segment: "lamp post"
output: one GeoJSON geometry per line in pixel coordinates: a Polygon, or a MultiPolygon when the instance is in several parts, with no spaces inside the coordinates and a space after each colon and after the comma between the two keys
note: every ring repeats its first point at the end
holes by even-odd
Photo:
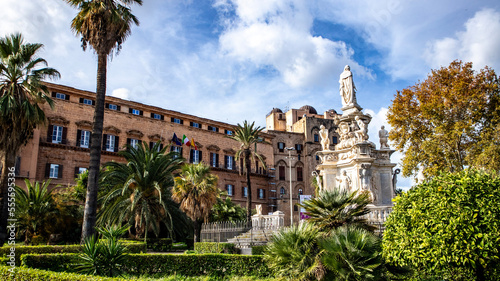
{"type": "Polygon", "coordinates": [[[289,163],[289,168],[290,186],[290,219],[291,223],[290,226],[294,225],[293,224],[293,203],[292,194],[293,196],[292,189],[292,159],[295,159],[291,157],[291,151],[296,149],[293,147],[286,147],[285,150],[287,150],[289,155],[288,157],[289,163]]]}

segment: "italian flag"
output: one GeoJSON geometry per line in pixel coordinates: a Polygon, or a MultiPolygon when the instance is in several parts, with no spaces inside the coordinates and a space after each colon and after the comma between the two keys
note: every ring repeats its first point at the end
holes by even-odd
{"type": "Polygon", "coordinates": [[[184,144],[188,146],[190,146],[190,141],[184,134],[182,140],[183,144],[184,144]]]}

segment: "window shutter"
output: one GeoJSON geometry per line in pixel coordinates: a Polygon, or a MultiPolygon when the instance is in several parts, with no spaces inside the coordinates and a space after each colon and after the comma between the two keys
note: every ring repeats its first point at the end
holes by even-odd
{"type": "Polygon", "coordinates": [[[84,102],[84,98],[80,97],[79,99],[79,103],[83,103],[84,102]]]}
{"type": "Polygon", "coordinates": [[[71,97],[67,94],[65,94],[65,100],[69,100],[70,98],[71,97]]]}
{"type": "Polygon", "coordinates": [[[76,142],[76,146],[79,147],[81,146],[81,130],[78,129],[77,132],[76,142]]]}
{"type": "Polygon", "coordinates": [[[171,122],[174,122],[174,117],[171,117],[171,122]]]}
{"type": "Polygon", "coordinates": [[[228,157],[226,154],[224,157],[224,168],[226,168],[227,170],[228,164],[228,157]]]}
{"type": "Polygon", "coordinates": [[[79,167],[75,167],[74,176],[75,179],[78,177],[79,167]]]}
{"type": "Polygon", "coordinates": [[[190,126],[192,127],[193,126],[193,122],[190,122],[190,126]]]}
{"type": "Polygon", "coordinates": [[[214,165],[213,161],[213,157],[214,153],[210,153],[210,166],[213,167],[214,165]]]}
{"type": "Polygon", "coordinates": [[[94,100],[92,100],[92,105],[95,106],[96,101],[94,100]]]}
{"type": "Polygon", "coordinates": [[[203,159],[202,155],[203,157],[203,155],[202,151],[198,151],[199,155],[199,162],[201,163],[203,159]]]}
{"type": "Polygon", "coordinates": [[[155,143],[153,142],[149,142],[149,146],[150,150],[152,149],[155,143]]]}
{"type": "Polygon", "coordinates": [[[63,165],[58,165],[58,177],[59,179],[62,178],[63,172],[63,165]]]}
{"type": "Polygon", "coordinates": [[[160,149],[161,151],[164,147],[164,144],[162,143],[160,143],[160,149]]]}
{"type": "Polygon", "coordinates": [[[143,112],[144,111],[140,110],[140,114],[138,115],[143,116],[143,112]]]}
{"type": "Polygon", "coordinates": [[[181,158],[183,154],[183,147],[181,147],[179,152],[180,156],[181,158]]]}
{"type": "Polygon", "coordinates": [[[131,143],[131,139],[129,138],[127,138],[127,145],[130,145],[131,143]]]}
{"type": "Polygon", "coordinates": [[[161,115],[161,120],[164,120],[164,115],[161,115]]]}
{"type": "Polygon", "coordinates": [[[109,110],[109,103],[105,103],[105,108],[108,108],[109,110]]]}
{"type": "Polygon", "coordinates": [[[51,97],[55,98],[56,96],[56,92],[52,92],[51,95],[51,97]]]}
{"type": "Polygon", "coordinates": [[[121,106],[119,105],[117,105],[117,111],[121,111],[121,106]]]}
{"type": "Polygon", "coordinates": [[[235,170],[236,168],[236,164],[234,156],[233,158],[233,162],[232,165],[233,163],[232,169],[235,170]]]}
{"type": "Polygon", "coordinates": [[[63,127],[62,138],[61,144],[62,142],[62,144],[66,144],[67,142],[66,143],[67,135],[67,128],[65,127],[63,127]]]}
{"type": "Polygon", "coordinates": [[[114,152],[118,152],[119,148],[119,137],[117,136],[115,136],[115,143],[114,152]]]}
{"type": "Polygon", "coordinates": [[[129,108],[129,113],[131,114],[133,110],[132,108],[129,108]]]}
{"type": "Polygon", "coordinates": [[[181,126],[183,124],[183,120],[181,118],[180,122],[181,126]]]}
{"type": "Polygon", "coordinates": [[[193,149],[191,149],[190,152],[190,158],[189,163],[193,163],[193,155],[194,157],[193,153],[193,149]]]}
{"type": "Polygon", "coordinates": [[[154,113],[151,112],[150,115],[151,118],[154,118],[154,113]]]}
{"type": "Polygon", "coordinates": [[[107,136],[107,134],[103,134],[102,149],[102,150],[106,150],[107,136]]]}
{"type": "Polygon", "coordinates": [[[48,163],[46,165],[45,174],[45,178],[49,178],[50,174],[50,165],[52,164],[48,163]]]}
{"type": "Polygon", "coordinates": [[[219,167],[219,154],[216,154],[216,163],[215,167],[219,167]]]}
{"type": "Polygon", "coordinates": [[[47,136],[47,140],[45,141],[50,142],[52,141],[53,127],[54,127],[53,125],[49,125],[48,128],[47,136]]]}
{"type": "Polygon", "coordinates": [[[219,128],[216,128],[216,132],[219,132],[219,128]]]}

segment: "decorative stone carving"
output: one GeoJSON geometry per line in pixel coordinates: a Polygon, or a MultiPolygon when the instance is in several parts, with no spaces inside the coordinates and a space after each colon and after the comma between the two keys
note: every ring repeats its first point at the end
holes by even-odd
{"type": "Polygon", "coordinates": [[[126,133],[128,134],[126,135],[133,136],[141,138],[145,135],[140,131],[136,130],[128,130],[126,133]]]}
{"type": "Polygon", "coordinates": [[[388,140],[388,131],[384,129],[386,128],[383,126],[381,126],[381,130],[379,130],[380,148],[381,149],[389,149],[388,140]]]}
{"type": "Polygon", "coordinates": [[[394,193],[396,193],[397,185],[397,175],[402,171],[399,169],[395,169],[394,171],[392,180],[393,188],[394,193]]]}
{"type": "Polygon", "coordinates": [[[260,204],[256,205],[256,214],[259,216],[263,215],[262,214],[262,206],[263,205],[260,204]]]}
{"type": "Polygon", "coordinates": [[[83,120],[79,121],[75,122],[75,123],[78,127],[87,128],[91,128],[93,124],[92,122],[86,120],[83,120]]]}
{"type": "Polygon", "coordinates": [[[363,119],[362,119],[358,116],[356,116],[355,119],[359,129],[355,132],[356,136],[358,142],[362,142],[368,139],[368,136],[367,131],[368,133],[367,125],[363,119]]]}
{"type": "Polygon", "coordinates": [[[339,82],[340,84],[340,93],[343,106],[343,107],[347,107],[356,105],[357,104],[356,99],[355,92],[356,94],[356,89],[355,85],[353,81],[353,76],[349,66],[347,65],[346,65],[343,72],[341,73],[339,82]]]}
{"type": "Polygon", "coordinates": [[[344,170],[341,177],[338,177],[336,178],[337,180],[340,184],[340,188],[343,190],[350,190],[350,188],[352,185],[352,181],[350,177],[348,176],[346,171],[344,170]]]}
{"type": "Polygon", "coordinates": [[[312,174],[312,176],[316,178],[317,186],[318,184],[318,191],[320,192],[324,191],[323,190],[322,180],[319,174],[315,171],[313,171],[312,174]]]}
{"type": "Polygon", "coordinates": [[[106,133],[107,132],[113,133],[117,135],[121,133],[121,130],[113,126],[108,126],[103,129],[106,133]]]}
{"type": "Polygon", "coordinates": [[[164,141],[164,138],[162,137],[158,134],[152,134],[154,135],[149,135],[148,138],[152,141],[156,141],[161,140],[159,141],[164,141]]]}
{"type": "Polygon", "coordinates": [[[61,116],[51,116],[46,118],[48,119],[50,124],[57,124],[66,125],[70,123],[67,119],[61,116]]]}
{"type": "Polygon", "coordinates": [[[220,148],[216,145],[211,144],[207,146],[207,150],[210,151],[220,151],[220,148]]]}
{"type": "Polygon", "coordinates": [[[322,126],[321,124],[319,134],[321,138],[321,143],[322,149],[323,151],[327,151],[331,149],[329,149],[330,143],[328,131],[323,124],[322,126]]]}
{"type": "Polygon", "coordinates": [[[365,190],[367,190],[371,192],[370,181],[371,183],[371,165],[369,164],[362,164],[361,167],[360,171],[359,169],[359,174],[361,181],[361,188],[365,190]]]}

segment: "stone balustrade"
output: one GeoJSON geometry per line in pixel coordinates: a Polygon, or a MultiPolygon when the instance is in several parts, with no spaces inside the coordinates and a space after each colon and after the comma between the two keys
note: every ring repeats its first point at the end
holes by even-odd
{"type": "Polygon", "coordinates": [[[252,228],[255,229],[269,229],[276,230],[282,228],[284,225],[284,213],[280,211],[276,211],[278,212],[275,212],[270,215],[261,215],[257,214],[252,216],[252,228]]]}
{"type": "Polygon", "coordinates": [[[379,206],[369,205],[368,208],[369,208],[371,212],[370,213],[366,215],[368,222],[373,223],[384,223],[391,212],[392,210],[392,206],[379,206]]]}

